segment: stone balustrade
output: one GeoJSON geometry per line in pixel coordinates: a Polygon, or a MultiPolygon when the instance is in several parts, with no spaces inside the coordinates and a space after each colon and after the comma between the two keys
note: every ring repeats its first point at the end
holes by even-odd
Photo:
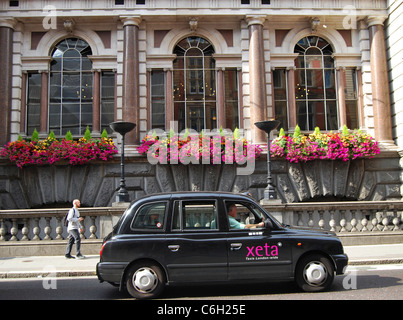
{"type": "Polygon", "coordinates": [[[278,204],[264,207],[282,222],[294,226],[299,226],[327,230],[335,232],[339,235],[345,233],[365,232],[392,231],[402,231],[403,209],[403,201],[348,201],[344,202],[319,202],[278,204]]]}
{"type": "MultiPolygon", "coordinates": [[[[63,219],[70,208],[62,209],[38,209],[16,210],[0,210],[0,242],[27,241],[38,241],[61,240],[66,239],[67,235],[67,227],[63,226],[63,219]]],[[[101,239],[111,231],[113,225],[126,209],[122,207],[100,207],[98,208],[80,208],[80,216],[84,217],[83,228],[81,235],[81,239],[101,239]]]]}
{"type": "MultiPolygon", "coordinates": [[[[378,236],[375,242],[380,244],[379,237],[386,235],[398,237],[398,242],[403,241],[403,201],[354,201],[350,202],[321,202],[276,204],[263,206],[281,222],[295,226],[327,230],[336,232],[338,236],[342,238],[346,236],[350,237],[348,243],[355,244],[354,239],[378,236]]],[[[67,234],[67,228],[61,224],[68,209],[64,209],[0,210],[0,256],[6,256],[11,253],[13,244],[20,246],[42,246],[55,243],[59,243],[61,247],[65,247],[67,234]],[[8,246],[8,254],[3,253],[2,246],[8,246]]],[[[126,208],[120,207],[101,207],[99,208],[80,208],[80,213],[84,218],[84,229],[81,234],[84,243],[96,243],[96,252],[100,247],[101,241],[111,230],[126,208]]],[[[59,249],[59,254],[63,253],[63,249],[59,249]]]]}

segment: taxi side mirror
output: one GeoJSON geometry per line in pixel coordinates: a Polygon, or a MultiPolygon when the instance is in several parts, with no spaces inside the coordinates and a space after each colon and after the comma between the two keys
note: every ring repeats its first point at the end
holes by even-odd
{"type": "Polygon", "coordinates": [[[268,229],[273,229],[273,224],[271,220],[270,219],[266,219],[264,222],[264,227],[268,229]]]}

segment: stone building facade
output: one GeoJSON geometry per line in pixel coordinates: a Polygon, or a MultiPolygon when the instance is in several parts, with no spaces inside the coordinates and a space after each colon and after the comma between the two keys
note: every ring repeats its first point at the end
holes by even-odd
{"type": "MultiPolygon", "coordinates": [[[[277,188],[284,202],[297,202],[330,195],[337,197],[362,200],[400,199],[401,176],[399,149],[403,146],[402,111],[402,41],[401,25],[403,8],[400,0],[213,0],[209,1],[161,0],[108,0],[90,1],[0,0],[0,11],[0,146],[20,136],[29,137],[35,128],[43,138],[52,131],[59,137],[63,137],[69,129],[75,138],[82,137],[87,125],[96,137],[105,129],[114,137],[108,126],[110,122],[123,120],[137,123],[136,129],[126,136],[126,150],[133,170],[127,173],[133,176],[132,194],[181,189],[212,189],[232,191],[251,188],[258,198],[264,187],[264,169],[258,162],[256,173],[248,178],[222,174],[226,169],[220,169],[220,182],[207,182],[195,187],[188,175],[194,169],[186,168],[187,183],[175,180],[175,169],[152,168],[153,174],[141,175],[141,167],[148,166],[135,149],[149,131],[156,128],[168,131],[172,127],[179,131],[189,127],[197,131],[219,128],[240,129],[251,143],[266,144],[265,134],[254,126],[254,122],[276,118],[287,132],[292,132],[297,124],[307,133],[317,126],[324,131],[338,130],[345,125],[352,129],[360,128],[372,134],[381,145],[381,155],[372,162],[362,161],[362,165],[349,164],[353,177],[345,176],[342,193],[316,190],[309,169],[297,168],[279,161],[274,170],[277,188]],[[156,170],[170,172],[171,182],[161,183],[163,175],[154,175],[156,170]],[[346,180],[351,182],[350,192],[346,180]]],[[[13,192],[28,193],[44,189],[25,188],[36,175],[7,169],[8,164],[2,160],[0,192],[4,208],[38,206],[42,204],[71,201],[68,192],[32,202],[34,195],[25,195],[25,200],[14,199],[13,192]]],[[[109,200],[91,201],[87,205],[108,205],[112,200],[118,178],[115,172],[109,182],[99,182],[102,187],[95,187],[93,198],[109,200]]],[[[59,185],[58,178],[63,179],[60,170],[53,168],[48,172],[57,172],[54,184],[59,185]]],[[[109,170],[102,165],[101,173],[93,175],[97,179],[109,170]]],[[[322,174],[320,170],[312,176],[317,180],[322,174]]],[[[96,169],[86,168],[87,174],[96,169]]]]}

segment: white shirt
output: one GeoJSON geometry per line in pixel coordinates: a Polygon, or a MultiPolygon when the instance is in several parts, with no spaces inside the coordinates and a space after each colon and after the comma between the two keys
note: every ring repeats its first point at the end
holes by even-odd
{"type": "Polygon", "coordinates": [[[74,207],[70,209],[67,217],[68,223],[67,231],[73,230],[74,229],[79,230],[81,227],[79,220],[80,215],[78,209],[74,207]]]}

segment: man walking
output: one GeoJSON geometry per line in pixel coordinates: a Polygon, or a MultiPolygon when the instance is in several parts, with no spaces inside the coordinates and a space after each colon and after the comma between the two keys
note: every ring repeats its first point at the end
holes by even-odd
{"type": "Polygon", "coordinates": [[[66,248],[65,257],[68,259],[75,259],[71,254],[72,247],[75,242],[76,244],[76,255],[77,259],[82,259],[85,257],[81,254],[80,249],[81,245],[80,230],[82,228],[80,222],[84,220],[84,218],[80,216],[78,209],[81,205],[80,200],[76,199],[73,202],[73,208],[70,209],[67,218],[68,222],[68,226],[67,230],[69,234],[67,247],[66,248]]]}

